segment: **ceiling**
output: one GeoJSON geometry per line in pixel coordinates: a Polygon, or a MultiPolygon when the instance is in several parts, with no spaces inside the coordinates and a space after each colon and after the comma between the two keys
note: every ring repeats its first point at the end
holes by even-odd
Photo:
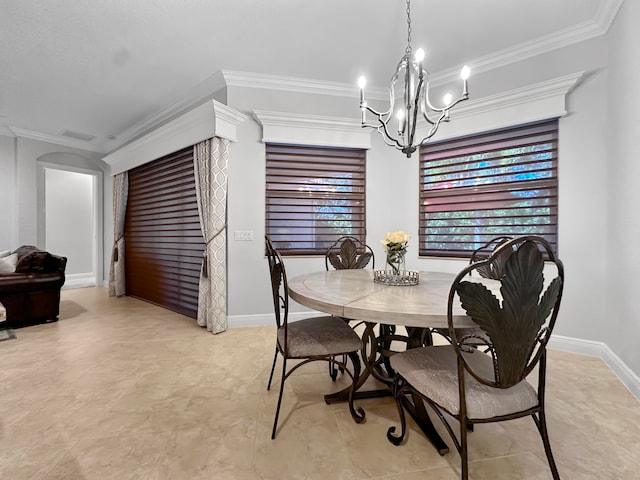
{"type": "MultiPolygon", "coordinates": [[[[404,0],[171,0],[0,0],[0,133],[36,138],[107,153],[127,142],[153,119],[160,122],[162,112],[183,101],[220,71],[247,72],[351,85],[364,72],[373,86],[385,87],[406,45],[406,8],[404,0]]],[[[466,62],[474,70],[491,68],[493,62],[507,62],[526,52],[537,53],[605,33],[623,0],[412,0],[412,45],[427,50],[425,65],[434,74],[457,70],[466,62]]]]}

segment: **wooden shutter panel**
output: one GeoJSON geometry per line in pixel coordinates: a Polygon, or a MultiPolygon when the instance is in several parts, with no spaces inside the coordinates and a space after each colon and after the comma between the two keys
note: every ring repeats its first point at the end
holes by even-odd
{"type": "Polygon", "coordinates": [[[195,188],[193,160],[193,147],[189,147],[129,171],[129,195],[127,205],[125,230],[126,250],[125,261],[127,294],[195,318],[197,313],[199,275],[205,246],[200,227],[195,188]]]}

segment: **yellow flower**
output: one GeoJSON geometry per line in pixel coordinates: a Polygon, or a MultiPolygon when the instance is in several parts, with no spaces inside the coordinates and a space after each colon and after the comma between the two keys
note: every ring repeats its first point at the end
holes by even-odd
{"type": "Polygon", "coordinates": [[[387,232],[384,238],[381,242],[385,251],[402,251],[406,252],[407,244],[410,238],[409,235],[402,231],[397,231],[395,232],[387,232]]]}

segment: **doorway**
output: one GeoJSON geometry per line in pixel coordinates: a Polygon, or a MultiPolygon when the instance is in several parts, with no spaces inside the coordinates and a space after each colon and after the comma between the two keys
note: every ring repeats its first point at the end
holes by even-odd
{"type": "Polygon", "coordinates": [[[99,205],[101,178],[101,173],[64,166],[41,164],[41,173],[39,177],[41,184],[39,199],[38,244],[44,249],[52,253],[67,257],[66,278],[64,288],[75,288],[98,285],[102,275],[100,256],[101,248],[101,218],[99,205]]]}

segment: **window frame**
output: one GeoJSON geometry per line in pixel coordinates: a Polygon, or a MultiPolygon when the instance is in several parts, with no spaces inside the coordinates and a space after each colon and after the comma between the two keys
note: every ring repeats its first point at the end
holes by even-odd
{"type": "Polygon", "coordinates": [[[558,243],[558,165],[559,127],[558,118],[501,128],[426,144],[420,149],[419,164],[419,256],[469,258],[474,250],[495,237],[537,234],[549,241],[555,250],[558,243]],[[483,219],[496,220],[496,224],[482,224],[483,219]],[[549,210],[545,215],[534,213],[541,208],[549,210]],[[470,218],[481,223],[468,224],[470,218]],[[510,210],[519,214],[504,215],[510,210]],[[543,218],[531,224],[533,218],[543,218]],[[518,202],[513,199],[514,195],[518,195],[518,202]],[[473,217],[468,216],[469,212],[475,212],[473,217]],[[451,239],[457,233],[459,239],[451,239]],[[530,149],[524,153],[517,150],[530,149]],[[434,227],[439,220],[442,224],[434,227]],[[549,158],[537,158],[545,155],[549,158]],[[442,181],[448,175],[448,181],[442,181]],[[475,170],[478,175],[471,174],[475,170]]]}
{"type": "Polygon", "coordinates": [[[289,143],[265,142],[265,232],[282,256],[315,256],[324,255],[331,244],[341,236],[350,235],[364,242],[366,237],[366,148],[339,147],[320,145],[302,145],[289,143]],[[331,218],[335,213],[328,212],[324,217],[314,217],[326,207],[341,209],[342,219],[331,218]],[[328,179],[344,191],[332,191],[327,187],[333,184],[328,179]],[[348,226],[340,228],[339,222],[348,222],[348,226]]]}

